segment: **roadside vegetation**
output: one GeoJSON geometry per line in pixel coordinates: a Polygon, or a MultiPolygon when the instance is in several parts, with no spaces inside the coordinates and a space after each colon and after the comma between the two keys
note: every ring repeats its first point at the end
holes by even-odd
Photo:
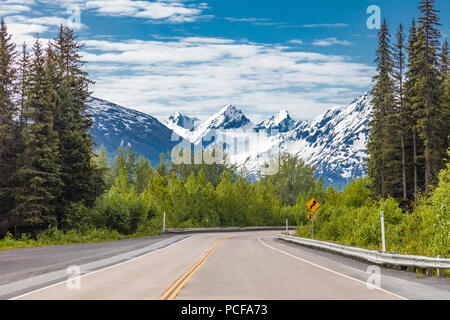
{"type": "MultiPolygon", "coordinates": [[[[385,199],[374,200],[369,188],[370,184],[369,178],[356,179],[340,192],[331,187],[314,196],[321,204],[314,225],[314,238],[358,247],[381,250],[381,226],[380,211],[384,211],[385,223],[386,251],[393,252],[420,255],[450,257],[450,165],[447,161],[447,168],[440,172],[438,186],[429,192],[429,196],[422,194],[414,207],[409,211],[402,210],[401,202],[389,197],[385,199]]],[[[311,237],[311,223],[299,227],[296,234],[301,237],[311,237]]],[[[304,197],[297,204],[301,207],[307,201],[304,197]]]]}
{"type": "Polygon", "coordinates": [[[0,242],[0,249],[7,249],[46,245],[108,241],[159,234],[162,230],[164,212],[166,215],[166,226],[170,228],[237,226],[283,226],[287,218],[290,225],[298,225],[297,236],[311,237],[311,223],[306,217],[310,210],[305,205],[313,196],[322,204],[317,212],[315,223],[315,239],[323,240],[371,249],[381,249],[380,210],[384,211],[387,251],[434,256],[450,256],[450,163],[440,172],[438,185],[427,197],[424,193],[411,211],[403,211],[400,202],[390,197],[386,199],[376,199],[371,192],[369,177],[361,178],[353,181],[342,190],[325,186],[321,179],[314,176],[314,169],[298,158],[286,153],[280,156],[280,171],[273,176],[261,177],[256,181],[250,182],[243,172],[238,173],[233,166],[226,165],[226,157],[221,165],[175,165],[163,159],[154,169],[144,157],[136,158],[136,154],[130,149],[120,148],[114,161],[107,160],[105,148],[101,148],[94,159],[95,166],[102,170],[107,189],[90,208],[82,203],[74,203],[65,210],[63,227],[50,226],[33,237],[29,234],[14,235],[10,233],[0,242]]]}

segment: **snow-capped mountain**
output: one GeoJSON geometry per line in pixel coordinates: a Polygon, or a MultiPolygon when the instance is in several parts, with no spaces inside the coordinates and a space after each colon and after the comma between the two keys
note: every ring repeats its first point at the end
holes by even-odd
{"type": "Polygon", "coordinates": [[[176,112],[176,113],[170,116],[169,119],[164,122],[165,125],[170,128],[173,127],[181,127],[185,129],[191,130],[195,127],[195,123],[200,121],[198,118],[194,117],[190,117],[182,114],[178,112],[176,112]]]}
{"type": "Polygon", "coordinates": [[[138,154],[146,156],[150,161],[153,166],[159,163],[161,153],[166,153],[174,147],[177,143],[172,137],[173,131],[168,128],[155,118],[149,115],[131,109],[125,108],[104,100],[96,98],[92,98],[88,105],[87,112],[93,116],[94,126],[91,133],[98,147],[102,145],[106,147],[110,158],[114,155],[120,145],[126,148],[130,145],[138,154]]]}
{"type": "Polygon", "coordinates": [[[178,112],[176,112],[176,113],[170,116],[168,120],[164,121],[164,124],[170,129],[180,136],[185,137],[189,136],[189,135],[194,129],[196,125],[200,123],[199,119],[195,117],[190,117],[182,114],[178,112]]]}
{"type": "Polygon", "coordinates": [[[231,162],[245,168],[253,177],[257,176],[259,168],[271,158],[274,152],[281,151],[287,151],[305,160],[307,164],[316,166],[316,174],[322,175],[327,184],[341,185],[365,174],[365,167],[366,146],[371,109],[369,93],[364,93],[349,105],[344,107],[334,107],[311,121],[296,121],[291,118],[287,110],[282,110],[271,118],[256,125],[252,124],[238,108],[231,106],[227,106],[204,122],[187,133],[181,132],[179,127],[175,129],[182,137],[196,145],[203,141],[203,146],[207,147],[211,140],[209,136],[213,135],[225,142],[234,141],[235,145],[227,147],[231,162]]]}
{"type": "Polygon", "coordinates": [[[298,123],[291,118],[287,110],[283,109],[277,114],[271,117],[271,118],[260,123],[255,127],[255,130],[277,130],[280,132],[286,132],[292,130],[298,123]]]}
{"type": "Polygon", "coordinates": [[[223,144],[230,156],[230,161],[247,170],[255,178],[260,167],[270,159],[275,152],[284,151],[297,155],[310,165],[316,166],[316,173],[323,176],[326,183],[339,186],[365,174],[366,145],[371,111],[370,95],[367,92],[353,101],[350,105],[343,107],[333,107],[323,114],[311,121],[294,121],[285,109],[267,120],[255,125],[236,106],[228,105],[203,122],[191,117],[177,113],[173,115],[163,124],[151,116],[98,99],[89,104],[89,112],[93,114],[95,123],[93,134],[98,145],[103,144],[112,152],[120,145],[131,145],[136,152],[149,158],[153,164],[158,162],[160,153],[167,153],[179,142],[173,141],[180,137],[195,145],[201,145],[206,149],[211,143],[213,135],[215,142],[227,141],[223,144]],[[238,143],[230,146],[229,141],[238,143]]]}
{"type": "Polygon", "coordinates": [[[171,126],[170,128],[181,136],[194,144],[198,144],[202,142],[205,146],[208,145],[208,136],[212,130],[217,130],[223,132],[239,129],[246,130],[250,129],[254,126],[249,119],[245,116],[241,110],[232,105],[227,105],[219,111],[206,120],[199,123],[193,129],[186,131],[182,126],[171,126]]]}
{"type": "Polygon", "coordinates": [[[372,108],[370,95],[366,93],[357,98],[349,106],[332,108],[317,118],[310,122],[303,122],[291,131],[286,134],[281,145],[281,149],[286,150],[303,158],[308,164],[316,166],[317,174],[322,175],[327,184],[332,184],[339,185],[361,176],[365,175],[365,166],[366,148],[369,131],[369,125],[372,108]]]}

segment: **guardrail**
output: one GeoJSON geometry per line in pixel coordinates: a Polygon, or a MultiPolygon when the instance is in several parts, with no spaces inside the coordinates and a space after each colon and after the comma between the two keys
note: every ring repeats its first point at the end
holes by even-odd
{"type": "Polygon", "coordinates": [[[417,268],[426,269],[426,274],[432,276],[433,272],[433,269],[436,269],[439,276],[444,276],[446,269],[450,269],[450,259],[444,258],[434,258],[422,256],[406,255],[391,253],[381,252],[374,250],[365,249],[337,244],[323,241],[296,237],[281,234],[276,237],[285,241],[294,243],[309,247],[347,256],[379,265],[392,266],[401,268],[405,268],[409,271],[413,271],[417,268]]]}
{"type": "MultiPolygon", "coordinates": [[[[217,232],[233,232],[256,231],[275,231],[286,230],[286,226],[281,227],[279,226],[265,226],[263,227],[222,227],[200,228],[177,228],[179,229],[171,228],[165,229],[163,233],[196,233],[217,232]]],[[[294,230],[298,227],[294,226],[289,226],[287,230],[294,230]]]]}

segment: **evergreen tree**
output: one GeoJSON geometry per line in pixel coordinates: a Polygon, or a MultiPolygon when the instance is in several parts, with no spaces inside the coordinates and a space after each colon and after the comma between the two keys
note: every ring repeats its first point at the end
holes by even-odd
{"type": "Polygon", "coordinates": [[[448,77],[449,73],[449,55],[448,42],[449,41],[445,40],[441,50],[439,64],[439,69],[441,78],[444,82],[447,77],[448,77]]]}
{"type": "Polygon", "coordinates": [[[19,124],[20,132],[24,128],[25,124],[25,103],[27,99],[29,88],[29,81],[30,59],[30,55],[27,50],[27,46],[25,42],[22,47],[22,52],[19,60],[18,73],[18,82],[19,104],[19,124]]]}
{"type": "Polygon", "coordinates": [[[16,106],[14,101],[16,73],[14,65],[16,55],[15,50],[15,46],[11,39],[11,35],[8,34],[7,27],[3,18],[0,24],[0,205],[0,237],[4,235],[10,224],[8,221],[8,216],[12,207],[12,202],[13,182],[11,178],[15,170],[16,164],[15,138],[17,130],[16,124],[14,118],[17,114],[16,106]]]}
{"type": "Polygon", "coordinates": [[[57,226],[57,218],[58,202],[63,186],[63,182],[61,178],[59,159],[58,136],[53,125],[57,96],[55,89],[51,81],[55,66],[44,55],[39,39],[37,38],[33,48],[34,54],[31,67],[30,89],[25,106],[25,114],[30,123],[23,132],[23,138],[25,146],[24,152],[21,156],[20,166],[15,177],[18,185],[15,191],[15,204],[13,212],[17,218],[14,224],[22,231],[31,231],[34,235],[49,226],[57,226]]]}
{"type": "MultiPolygon", "coordinates": [[[[89,132],[93,124],[91,117],[87,112],[87,103],[90,98],[89,85],[93,83],[89,78],[87,73],[82,70],[84,63],[81,58],[80,52],[82,45],[78,43],[73,30],[67,27],[60,26],[58,34],[52,45],[58,67],[58,75],[55,79],[57,83],[58,101],[56,109],[55,128],[58,133],[59,141],[61,169],[65,187],[61,199],[61,204],[64,208],[68,203],[81,201],[88,205],[92,205],[96,197],[102,192],[93,176],[97,178],[103,175],[98,173],[92,163],[94,141],[89,132]]],[[[63,216],[57,220],[61,223],[63,216]]]]}
{"type": "MultiPolygon", "coordinates": [[[[443,115],[445,123],[449,124],[450,120],[450,83],[449,56],[448,43],[446,39],[443,45],[440,56],[440,66],[439,68],[442,86],[442,100],[441,104],[443,111],[443,115]]],[[[447,133],[447,144],[450,148],[450,130],[447,133]]]]}
{"type": "Polygon", "coordinates": [[[445,114],[446,108],[442,108],[441,103],[442,99],[441,82],[438,67],[439,62],[438,55],[440,45],[439,40],[440,36],[438,10],[434,9],[435,0],[420,0],[419,10],[423,14],[419,19],[419,26],[417,30],[417,40],[415,45],[417,50],[417,58],[412,62],[419,71],[419,76],[415,85],[417,89],[417,96],[413,107],[417,120],[417,133],[424,142],[425,176],[425,189],[436,183],[439,172],[445,165],[444,160],[448,144],[449,122],[446,123],[445,114]]]}
{"type": "Polygon", "coordinates": [[[401,144],[401,159],[402,167],[401,172],[403,201],[406,203],[408,198],[407,181],[406,147],[405,142],[405,137],[409,136],[408,134],[408,130],[405,111],[404,96],[404,82],[405,60],[405,44],[403,26],[401,23],[395,36],[397,41],[393,51],[394,59],[394,73],[395,89],[396,107],[396,111],[399,117],[399,133],[401,144]]]}
{"type": "Polygon", "coordinates": [[[380,195],[383,199],[393,189],[388,186],[394,182],[387,176],[395,169],[388,162],[394,160],[389,158],[395,151],[396,144],[390,146],[391,139],[396,137],[389,136],[394,125],[389,122],[395,114],[394,109],[395,104],[394,91],[394,84],[391,76],[393,72],[393,63],[390,42],[390,36],[386,20],[384,20],[379,33],[379,45],[376,54],[377,74],[373,80],[375,84],[372,91],[372,102],[373,106],[372,119],[370,125],[370,132],[368,146],[368,159],[367,166],[368,174],[372,182],[372,190],[375,195],[380,195]]]}
{"type": "Polygon", "coordinates": [[[415,201],[418,197],[420,186],[424,185],[424,171],[423,142],[417,134],[417,117],[414,111],[417,104],[418,97],[417,88],[417,84],[420,74],[420,70],[417,63],[418,59],[418,48],[417,43],[418,35],[415,21],[413,18],[411,27],[409,31],[408,45],[407,47],[408,59],[405,86],[405,104],[407,127],[410,128],[410,140],[412,144],[412,149],[410,152],[412,159],[413,193],[415,201]]]}

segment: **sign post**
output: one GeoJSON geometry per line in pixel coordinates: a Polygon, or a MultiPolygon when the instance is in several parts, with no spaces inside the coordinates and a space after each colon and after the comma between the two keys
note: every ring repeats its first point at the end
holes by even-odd
{"type": "Polygon", "coordinates": [[[165,228],[166,224],[166,214],[164,211],[163,220],[163,234],[166,230],[166,226],[165,228]]]}
{"type": "Polygon", "coordinates": [[[315,216],[314,212],[320,207],[320,205],[316,199],[312,198],[306,205],[311,211],[308,215],[307,218],[312,221],[312,239],[314,239],[314,220],[315,216]]]}
{"type": "Polygon", "coordinates": [[[386,251],[385,238],[384,220],[384,213],[382,210],[380,215],[381,219],[381,225],[382,241],[382,251],[384,252],[386,251]]]}

